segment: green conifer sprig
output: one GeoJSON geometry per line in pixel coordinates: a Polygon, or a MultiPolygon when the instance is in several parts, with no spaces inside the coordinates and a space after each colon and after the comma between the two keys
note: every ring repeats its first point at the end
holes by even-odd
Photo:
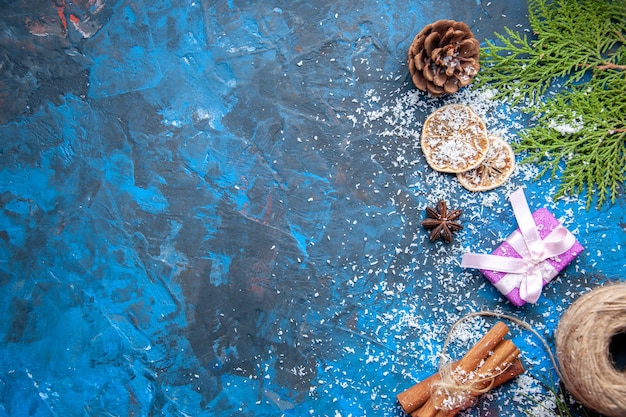
{"type": "Polygon", "coordinates": [[[540,176],[549,171],[554,178],[562,170],[561,180],[555,198],[587,192],[587,210],[596,196],[598,207],[609,200],[613,202],[622,189],[626,171],[626,0],[528,0],[529,20],[533,33],[531,38],[505,27],[505,35],[495,34],[495,41],[487,41],[481,53],[481,69],[477,85],[496,89],[498,97],[508,99],[512,104],[529,103],[527,110],[535,116],[531,121],[534,125],[520,132],[521,142],[513,144],[515,150],[525,152],[524,162],[537,163],[541,168],[540,176]]]}
{"type": "Polygon", "coordinates": [[[598,205],[602,205],[606,200],[614,201],[620,191],[626,172],[626,101],[624,97],[626,90],[623,85],[614,85],[610,84],[592,95],[585,87],[577,87],[567,93],[561,94],[535,108],[536,126],[520,133],[521,141],[515,145],[515,149],[528,155],[521,161],[537,163],[542,167],[539,176],[549,171],[553,179],[561,171],[561,183],[554,197],[559,198],[566,195],[577,195],[587,190],[586,208],[589,209],[594,195],[598,197],[598,205]],[[618,97],[622,97],[620,104],[618,97]]]}

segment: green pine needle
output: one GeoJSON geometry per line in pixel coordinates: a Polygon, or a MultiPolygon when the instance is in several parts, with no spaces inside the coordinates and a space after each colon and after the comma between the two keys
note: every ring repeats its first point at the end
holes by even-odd
{"type": "Polygon", "coordinates": [[[495,34],[496,41],[488,41],[481,54],[481,70],[478,81],[479,86],[488,86],[497,90],[498,97],[510,100],[513,105],[526,101],[533,103],[527,110],[534,115],[533,126],[521,131],[521,141],[513,147],[526,155],[522,162],[537,163],[541,168],[539,176],[549,172],[553,178],[562,171],[561,180],[555,198],[587,192],[587,210],[596,197],[598,208],[609,200],[613,203],[623,189],[626,164],[626,0],[529,0],[529,19],[533,33],[532,39],[506,28],[505,35],[495,34]]]}

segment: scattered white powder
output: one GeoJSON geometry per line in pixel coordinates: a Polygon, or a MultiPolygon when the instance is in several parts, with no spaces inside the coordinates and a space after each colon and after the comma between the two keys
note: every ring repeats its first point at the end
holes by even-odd
{"type": "Polygon", "coordinates": [[[548,127],[555,130],[563,135],[569,135],[577,133],[584,128],[584,122],[581,116],[572,111],[571,115],[570,120],[554,119],[550,121],[548,127]]]}
{"type": "MultiPolygon", "coordinates": [[[[355,413],[361,415],[360,405],[363,398],[370,398],[366,415],[398,415],[393,398],[404,387],[386,386],[386,375],[401,375],[408,381],[420,381],[437,370],[444,341],[452,325],[467,313],[487,308],[494,309],[490,284],[472,271],[460,270],[459,261],[464,252],[490,253],[513,231],[515,222],[506,198],[522,184],[533,181],[539,172],[538,166],[530,164],[518,165],[510,180],[495,190],[482,193],[469,193],[460,186],[455,176],[434,171],[427,166],[420,148],[420,137],[425,117],[441,107],[442,103],[407,85],[397,85],[403,74],[380,75],[395,88],[370,89],[361,96],[345,99],[352,107],[340,116],[366,134],[367,139],[361,140],[349,135],[337,138],[338,153],[352,146],[362,146],[370,153],[373,166],[369,179],[366,172],[355,189],[362,198],[385,192],[388,197],[388,207],[365,204],[367,211],[352,219],[345,219],[347,227],[383,216],[401,218],[401,227],[391,223],[384,232],[402,236],[390,247],[371,243],[373,236],[360,236],[354,240],[349,232],[326,239],[364,248],[355,256],[324,260],[327,264],[339,265],[350,279],[344,282],[331,281],[333,285],[350,287],[348,300],[329,300],[343,305],[359,303],[373,307],[360,309],[355,315],[355,329],[337,326],[334,330],[350,337],[351,345],[336,353],[353,366],[350,370],[334,368],[332,360],[310,395],[318,398],[329,393],[328,388],[341,385],[347,402],[355,406],[355,413]],[[455,234],[452,244],[430,244],[427,233],[419,224],[426,206],[434,206],[440,198],[447,200],[452,207],[464,210],[461,219],[464,229],[455,234]],[[381,381],[370,381],[357,375],[381,374],[381,381]],[[489,300],[481,297],[489,287],[489,300]]],[[[557,416],[552,412],[554,399],[540,381],[550,379],[550,365],[537,340],[521,340],[522,356],[527,372],[510,383],[488,393],[476,406],[487,409],[497,403],[502,416],[531,414],[540,417],[557,416]]],[[[516,132],[527,126],[526,116],[520,110],[495,99],[496,91],[469,86],[447,99],[446,104],[458,103],[467,105],[484,120],[488,131],[510,143],[518,140],[516,132]]],[[[477,318],[463,322],[452,335],[446,359],[457,359],[491,327],[494,321],[477,318]]],[[[562,307],[549,308],[553,314],[531,324],[548,334],[555,327],[562,307]]],[[[546,179],[537,184],[545,189],[546,200],[540,205],[552,210],[556,204],[551,199],[555,185],[546,179]]],[[[314,372],[304,367],[291,369],[295,376],[314,372]]],[[[572,223],[577,213],[565,212],[563,224],[572,223]]],[[[527,334],[511,325],[511,338],[527,334]]],[[[371,67],[367,59],[363,58],[358,64],[369,71],[371,67]]],[[[502,304],[494,308],[504,313],[508,307],[501,296],[502,304]]],[[[475,408],[458,414],[467,417],[476,415],[475,408]]],[[[564,295],[571,300],[578,292],[573,288],[564,295]]],[[[320,326],[331,326],[332,319],[320,321],[320,326]]],[[[566,273],[557,280],[567,281],[566,273]]]]}

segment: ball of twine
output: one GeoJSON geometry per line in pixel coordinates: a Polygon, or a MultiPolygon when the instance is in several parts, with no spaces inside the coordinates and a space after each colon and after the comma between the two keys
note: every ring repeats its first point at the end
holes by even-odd
{"type": "MultiPolygon", "coordinates": [[[[626,282],[597,288],[580,297],[566,311],[559,322],[556,333],[556,341],[557,357],[560,364],[562,381],[575,398],[585,406],[609,417],[626,417],[626,370],[618,370],[611,354],[611,343],[615,336],[626,333],[626,282]]],[[[624,346],[616,347],[623,351],[624,346]]]]}

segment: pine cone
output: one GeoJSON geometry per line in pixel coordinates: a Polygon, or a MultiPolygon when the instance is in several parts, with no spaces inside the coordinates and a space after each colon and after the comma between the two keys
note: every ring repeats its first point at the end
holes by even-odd
{"type": "Polygon", "coordinates": [[[417,88],[436,97],[445,94],[451,94],[470,83],[473,77],[480,70],[479,57],[480,45],[466,24],[452,20],[440,20],[424,27],[414,40],[408,52],[409,68],[413,82],[417,88]]]}

